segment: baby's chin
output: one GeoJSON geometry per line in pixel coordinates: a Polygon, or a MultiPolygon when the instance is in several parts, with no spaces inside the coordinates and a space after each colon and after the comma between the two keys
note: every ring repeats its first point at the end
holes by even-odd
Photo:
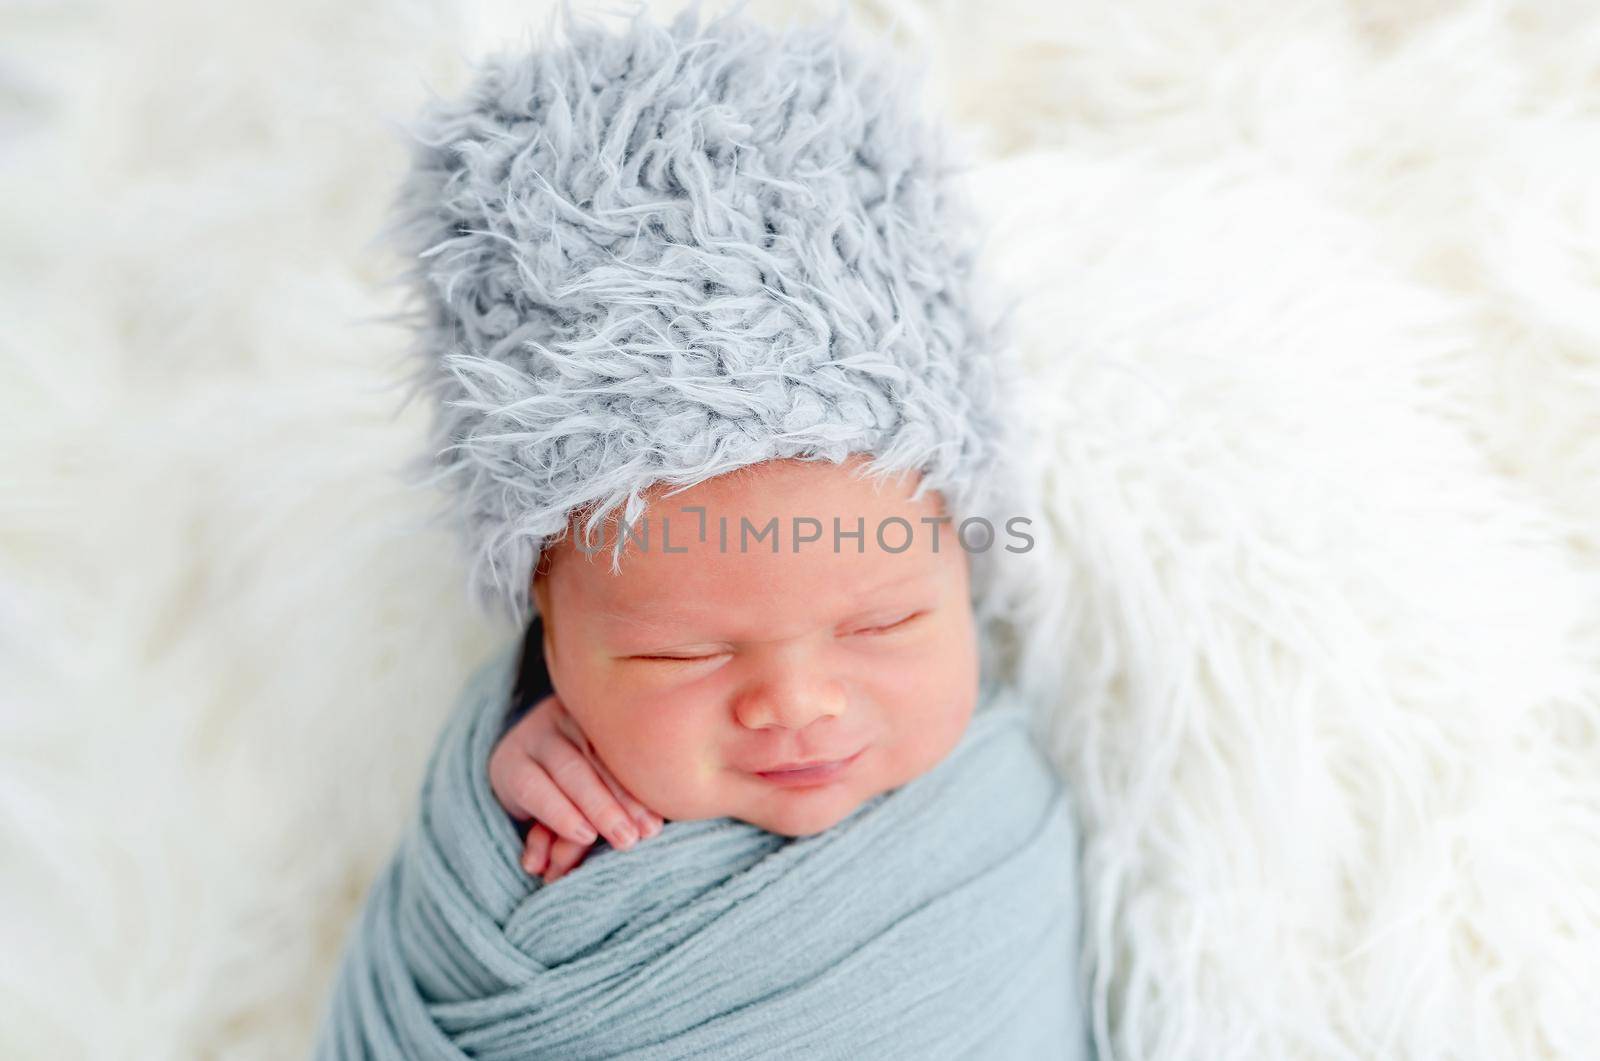
{"type": "Polygon", "coordinates": [[[784,837],[801,838],[816,835],[838,825],[873,798],[900,786],[932,768],[947,750],[941,745],[916,749],[919,754],[907,762],[905,749],[871,748],[844,775],[824,785],[784,786],[737,769],[727,768],[698,786],[679,788],[680,796],[696,790],[696,797],[674,802],[662,798],[651,804],[669,821],[731,817],[784,837]]]}
{"type": "Polygon", "coordinates": [[[772,833],[793,838],[804,838],[822,833],[847,818],[864,800],[857,799],[846,802],[832,800],[828,807],[793,806],[761,810],[747,816],[741,815],[741,819],[772,833]]]}
{"type": "Polygon", "coordinates": [[[782,788],[744,775],[727,789],[716,793],[703,790],[697,798],[676,803],[661,800],[651,803],[667,821],[729,818],[745,822],[775,834],[796,838],[818,834],[838,824],[879,791],[860,784],[849,786],[841,784],[799,788],[782,788]]]}
{"type": "Polygon", "coordinates": [[[772,786],[748,800],[735,816],[775,834],[796,838],[812,836],[831,828],[844,820],[882,789],[859,781],[854,784],[841,783],[834,785],[799,788],[784,788],[772,786]]]}

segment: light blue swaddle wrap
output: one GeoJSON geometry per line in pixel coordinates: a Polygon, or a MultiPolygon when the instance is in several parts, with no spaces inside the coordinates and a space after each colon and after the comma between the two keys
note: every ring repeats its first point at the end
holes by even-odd
{"type": "Polygon", "coordinates": [[[486,761],[504,726],[518,658],[515,645],[477,670],[431,757],[419,810],[391,863],[373,885],[346,943],[315,1051],[318,1059],[836,1058],[1088,1058],[1090,1051],[1077,986],[1079,923],[1075,825],[1065,788],[1029,736],[1023,710],[1004,697],[977,712],[957,748],[932,771],[864,803],[842,822],[815,836],[791,839],[730,818],[677,822],[625,853],[601,843],[575,871],[549,886],[522,871],[518,831],[490,791],[486,761]]]}

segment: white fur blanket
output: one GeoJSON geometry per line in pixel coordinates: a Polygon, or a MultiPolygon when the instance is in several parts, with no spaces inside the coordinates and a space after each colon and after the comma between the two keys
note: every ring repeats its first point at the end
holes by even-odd
{"type": "MultiPolygon", "coordinates": [[[[987,162],[971,175],[997,226],[991,267],[1025,299],[1021,325],[1053,574],[1019,592],[1015,667],[1049,708],[1055,756],[1084,816],[1085,988],[1106,1057],[1582,1057],[1600,1038],[1600,753],[1600,42],[1600,12],[1581,4],[1089,0],[1080,4],[859,4],[863,24],[888,25],[937,64],[931,89],[987,162]]],[[[368,248],[402,159],[388,123],[464,73],[463,57],[517,35],[542,4],[135,1],[86,6],[12,0],[0,9],[0,484],[0,1056],[278,1058],[306,1052],[344,927],[403,827],[431,740],[466,674],[505,636],[469,613],[461,558],[393,474],[424,437],[424,409],[396,411],[399,335],[378,285],[396,267],[368,248]]],[[[809,9],[792,3],[753,8],[777,19],[809,9]]]]}

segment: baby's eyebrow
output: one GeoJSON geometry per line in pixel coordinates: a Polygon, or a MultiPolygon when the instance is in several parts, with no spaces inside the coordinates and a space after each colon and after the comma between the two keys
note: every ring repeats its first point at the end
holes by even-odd
{"type": "Polygon", "coordinates": [[[619,610],[608,608],[598,607],[593,609],[594,614],[605,620],[624,625],[653,629],[676,622],[684,621],[685,617],[665,610],[657,614],[654,608],[648,609],[655,614],[643,615],[636,611],[619,610]]]}
{"type": "Polygon", "coordinates": [[[910,583],[926,581],[934,575],[934,571],[924,568],[900,575],[870,586],[862,591],[862,596],[871,597],[893,589],[897,589],[910,583]]]}

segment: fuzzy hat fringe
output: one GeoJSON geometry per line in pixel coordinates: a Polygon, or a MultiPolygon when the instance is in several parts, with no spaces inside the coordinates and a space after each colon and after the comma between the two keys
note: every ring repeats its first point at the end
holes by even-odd
{"type": "Polygon", "coordinates": [[[652,484],[685,488],[738,468],[782,457],[842,462],[853,453],[872,455],[862,472],[876,480],[921,471],[916,496],[938,489],[955,519],[994,503],[1008,428],[996,365],[1006,322],[983,311],[973,267],[983,241],[972,214],[953,192],[946,134],[915,112],[923,71],[848,35],[843,8],[828,22],[771,29],[741,15],[743,3],[702,25],[698,2],[663,26],[639,7],[619,32],[579,18],[559,5],[564,38],[498,52],[476,62],[468,88],[454,99],[432,95],[407,130],[410,161],[384,234],[409,264],[400,278],[416,301],[410,399],[425,392],[434,400],[433,449],[406,469],[413,482],[445,487],[450,519],[462,529],[476,602],[526,623],[535,609],[528,584],[537,555],[582,516],[589,536],[615,513],[636,521],[652,484]]]}

